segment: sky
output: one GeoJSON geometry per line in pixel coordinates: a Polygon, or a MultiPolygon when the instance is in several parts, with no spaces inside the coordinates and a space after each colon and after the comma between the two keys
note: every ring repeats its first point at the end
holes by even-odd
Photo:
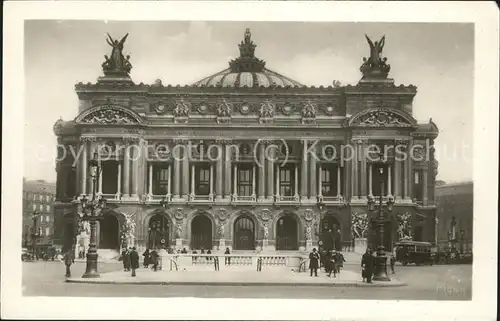
{"type": "Polygon", "coordinates": [[[228,61],[239,55],[237,44],[242,40],[245,28],[251,28],[253,41],[257,44],[256,56],[266,61],[266,67],[308,86],[329,86],[334,80],[354,85],[359,81],[362,58],[370,54],[364,34],[376,41],[385,34],[386,39],[383,53],[391,67],[390,76],[396,84],[415,85],[418,90],[413,106],[413,116],[419,122],[427,123],[431,117],[441,131],[435,143],[439,166],[437,179],[449,182],[472,180],[474,57],[474,30],[472,24],[418,23],[291,22],[174,22],[170,21],[120,22],[81,20],[46,20],[25,22],[25,109],[24,176],[28,179],[43,179],[55,182],[56,139],[52,128],[57,119],[71,120],[78,115],[78,99],[73,86],[79,82],[95,82],[102,74],[101,63],[111,50],[105,39],[108,31],[114,39],[129,33],[123,53],[131,56],[132,69],[131,76],[136,83],[152,84],[158,78],[165,84],[179,85],[190,84],[228,67],[228,61]]]}

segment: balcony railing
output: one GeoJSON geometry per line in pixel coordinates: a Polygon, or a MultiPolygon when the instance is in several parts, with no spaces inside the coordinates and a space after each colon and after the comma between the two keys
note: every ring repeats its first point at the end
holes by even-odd
{"type": "Polygon", "coordinates": [[[297,194],[293,195],[295,196],[288,196],[276,195],[275,198],[275,203],[282,204],[296,204],[300,203],[300,196],[297,194]]]}
{"type": "Polygon", "coordinates": [[[214,202],[214,196],[213,194],[203,195],[190,194],[188,197],[189,197],[188,201],[191,203],[209,203],[214,202]]]}
{"type": "Polygon", "coordinates": [[[240,204],[254,203],[258,200],[257,199],[256,195],[252,195],[248,196],[237,195],[233,194],[232,196],[231,194],[231,203],[240,204]]]}

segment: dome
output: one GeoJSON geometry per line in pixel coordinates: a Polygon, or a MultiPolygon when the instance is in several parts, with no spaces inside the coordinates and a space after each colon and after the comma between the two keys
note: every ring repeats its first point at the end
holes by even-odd
{"type": "Polygon", "coordinates": [[[252,40],[250,30],[246,29],[244,40],[239,45],[240,55],[241,56],[229,62],[229,68],[207,77],[206,77],[192,85],[198,87],[216,86],[242,88],[245,87],[271,87],[275,86],[284,87],[303,87],[305,86],[296,81],[280,74],[269,69],[265,68],[265,62],[257,58],[254,54],[256,46],[252,40]]]}

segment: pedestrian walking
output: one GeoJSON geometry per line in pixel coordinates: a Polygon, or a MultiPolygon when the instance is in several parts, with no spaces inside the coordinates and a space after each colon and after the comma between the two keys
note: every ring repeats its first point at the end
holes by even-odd
{"type": "Polygon", "coordinates": [[[67,277],[71,277],[71,272],[70,268],[73,262],[73,258],[72,251],[70,250],[65,253],[63,258],[66,269],[66,273],[65,276],[67,277]]]}
{"type": "Polygon", "coordinates": [[[346,262],[344,257],[342,253],[340,252],[336,252],[336,270],[337,274],[340,273],[341,268],[343,268],[343,263],[346,262]]]}
{"type": "Polygon", "coordinates": [[[373,256],[372,253],[371,249],[368,248],[365,254],[363,254],[361,262],[363,282],[372,283],[371,279],[373,274],[374,264],[375,261],[373,256]]]}
{"type": "Polygon", "coordinates": [[[158,268],[159,259],[159,255],[157,251],[156,250],[152,250],[154,251],[151,251],[150,262],[153,266],[152,269],[156,272],[158,268]]]}
{"type": "Polygon", "coordinates": [[[330,250],[329,254],[328,255],[328,273],[329,271],[328,277],[331,277],[332,271],[335,279],[337,273],[336,260],[336,253],[334,250],[330,250]]]}
{"type": "MultiPolygon", "coordinates": [[[[230,265],[231,263],[231,258],[230,256],[226,256],[225,259],[225,265],[230,265]]],[[[225,255],[229,255],[231,254],[230,251],[229,247],[227,247],[224,253],[225,255]]]]}
{"type": "Polygon", "coordinates": [[[147,248],[143,254],[144,259],[143,262],[143,266],[144,268],[148,268],[148,267],[150,263],[150,253],[149,248],[148,250],[147,248]]]}
{"type": "Polygon", "coordinates": [[[140,268],[139,267],[139,255],[137,252],[135,247],[132,247],[132,248],[129,254],[128,254],[130,261],[130,265],[132,272],[131,276],[134,277],[136,276],[136,269],[140,268]]]}
{"type": "Polygon", "coordinates": [[[395,254],[391,254],[390,259],[390,266],[392,274],[395,274],[395,272],[394,268],[396,259],[394,255],[395,254]]]}
{"type": "Polygon", "coordinates": [[[317,271],[319,267],[319,262],[320,258],[319,254],[316,250],[316,248],[313,248],[312,252],[309,255],[309,261],[310,259],[309,265],[310,273],[310,277],[312,277],[314,272],[315,277],[317,277],[317,271]]]}

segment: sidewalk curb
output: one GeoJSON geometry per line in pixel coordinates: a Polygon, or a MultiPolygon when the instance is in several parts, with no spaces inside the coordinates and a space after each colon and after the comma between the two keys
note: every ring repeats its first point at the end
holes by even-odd
{"type": "Polygon", "coordinates": [[[223,281],[213,282],[204,282],[196,281],[192,282],[186,281],[121,281],[80,279],[66,279],[66,283],[93,284],[110,284],[117,285],[121,284],[128,285],[163,285],[161,286],[170,285],[190,285],[213,286],[298,286],[307,286],[336,287],[400,287],[407,286],[407,284],[402,282],[392,283],[377,283],[369,284],[360,282],[352,283],[329,283],[331,282],[314,283],[300,282],[296,283],[274,282],[232,282],[228,281],[224,282],[223,281]]]}

